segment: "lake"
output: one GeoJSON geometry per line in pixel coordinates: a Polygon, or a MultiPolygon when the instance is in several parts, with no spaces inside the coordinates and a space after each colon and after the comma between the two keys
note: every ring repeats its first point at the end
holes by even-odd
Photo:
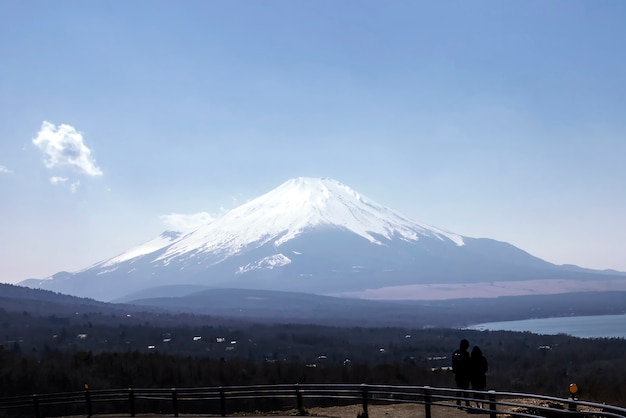
{"type": "Polygon", "coordinates": [[[538,334],[559,334],[561,333],[583,338],[626,338],[626,315],[600,315],[598,316],[577,316],[535,319],[513,321],[495,322],[479,324],[468,327],[466,329],[485,330],[496,330],[527,331],[538,334]]]}

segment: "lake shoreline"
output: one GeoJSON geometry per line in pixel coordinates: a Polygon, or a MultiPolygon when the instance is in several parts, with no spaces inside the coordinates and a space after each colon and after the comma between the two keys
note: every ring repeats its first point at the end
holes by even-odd
{"type": "Polygon", "coordinates": [[[617,315],[604,315],[568,316],[507,321],[490,322],[472,325],[464,328],[465,329],[484,331],[504,331],[527,332],[549,335],[565,334],[581,338],[626,338],[626,314],[621,314],[617,315]]]}

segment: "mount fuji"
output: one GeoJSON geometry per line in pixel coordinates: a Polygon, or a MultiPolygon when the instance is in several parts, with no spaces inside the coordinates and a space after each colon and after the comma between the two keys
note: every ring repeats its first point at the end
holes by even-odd
{"type": "Polygon", "coordinates": [[[73,295],[108,301],[134,294],[145,294],[150,289],[161,289],[162,295],[182,295],[199,289],[218,288],[260,289],[362,297],[377,291],[381,299],[393,289],[402,294],[413,293],[412,298],[427,298],[427,290],[469,292],[487,285],[488,289],[526,287],[544,288],[544,293],[559,293],[571,283],[607,287],[615,280],[624,280],[626,275],[618,272],[592,270],[551,264],[509,244],[485,238],[469,238],[414,221],[360,194],[336,180],[324,178],[294,178],[271,191],[230,211],[221,217],[188,233],[166,231],[156,238],[117,256],[73,273],[61,272],[43,280],[28,280],[26,285],[73,295]],[[545,286],[546,280],[561,290],[551,292],[545,286]]]}

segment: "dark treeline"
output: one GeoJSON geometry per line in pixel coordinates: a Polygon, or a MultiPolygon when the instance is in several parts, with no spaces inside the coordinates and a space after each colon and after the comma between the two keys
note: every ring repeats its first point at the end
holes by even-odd
{"type": "MultiPolygon", "coordinates": [[[[433,371],[426,359],[408,362],[391,359],[387,362],[341,364],[321,361],[316,364],[287,361],[259,361],[236,358],[230,359],[133,352],[115,353],[106,352],[95,354],[88,352],[50,352],[37,356],[5,352],[0,352],[0,388],[5,395],[75,391],[82,389],[85,383],[94,389],[137,387],[142,388],[196,387],[233,385],[296,383],[365,383],[444,386],[452,385],[452,377],[448,371],[433,371]]],[[[498,363],[488,378],[489,388],[543,394],[566,397],[568,384],[575,381],[582,389],[581,399],[618,404],[624,400],[624,360],[609,359],[589,362],[583,361],[585,345],[576,341],[558,348],[558,355],[541,350],[532,356],[527,352],[520,358],[506,354],[487,344],[491,363],[507,360],[510,367],[498,363]],[[570,350],[576,347],[583,349],[583,354],[577,356],[570,350]],[[571,357],[564,362],[559,358],[565,353],[571,357]]],[[[608,354],[618,348],[601,350],[608,354]]]]}

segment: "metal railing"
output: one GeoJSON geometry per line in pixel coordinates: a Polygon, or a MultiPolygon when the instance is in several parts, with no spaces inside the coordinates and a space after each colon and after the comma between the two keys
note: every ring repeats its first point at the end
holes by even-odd
{"type": "Polygon", "coordinates": [[[294,411],[300,415],[307,415],[307,408],[357,404],[361,406],[360,417],[367,418],[371,407],[388,404],[414,404],[423,406],[425,418],[432,418],[438,415],[448,415],[457,408],[473,413],[485,414],[495,418],[499,415],[530,418],[538,417],[559,418],[578,417],[601,418],[615,418],[626,417],[626,408],[584,401],[576,399],[510,392],[464,390],[423,386],[406,386],[359,384],[285,384],[281,385],[261,385],[193,388],[147,389],[130,388],[126,389],[92,390],[0,398],[0,417],[32,416],[39,418],[76,414],[91,416],[95,414],[120,413],[133,417],[140,413],[154,413],[178,417],[182,413],[196,413],[225,416],[239,412],[262,411],[294,411]]]}

